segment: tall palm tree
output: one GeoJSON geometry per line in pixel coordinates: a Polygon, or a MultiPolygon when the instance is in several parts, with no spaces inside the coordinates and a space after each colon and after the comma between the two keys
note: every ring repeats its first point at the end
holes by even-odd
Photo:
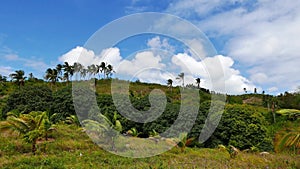
{"type": "Polygon", "coordinates": [[[194,79],[196,80],[196,82],[198,89],[200,89],[200,85],[201,79],[199,78],[194,79]]]}
{"type": "Polygon", "coordinates": [[[77,62],[76,61],[73,65],[73,67],[74,73],[78,73],[79,72],[83,69],[83,65],[81,63],[77,62]]]}
{"type": "Polygon", "coordinates": [[[1,122],[0,125],[0,131],[4,131],[9,130],[19,133],[21,135],[25,142],[30,143],[32,146],[32,153],[35,154],[37,141],[40,137],[42,137],[44,133],[43,133],[42,129],[45,116],[44,113],[36,112],[32,112],[28,114],[22,114],[18,117],[11,115],[8,116],[6,121],[1,122]]]}
{"type": "Polygon", "coordinates": [[[97,73],[100,80],[100,74],[102,73],[101,69],[101,65],[96,65],[96,75],[97,73]]]}
{"type": "Polygon", "coordinates": [[[81,78],[85,78],[88,72],[88,69],[82,68],[80,72],[80,76],[81,78]]]}
{"type": "Polygon", "coordinates": [[[62,65],[65,74],[66,72],[68,75],[66,80],[68,84],[69,82],[72,77],[74,73],[74,69],[72,65],[68,65],[70,64],[68,62],[64,62],[63,67],[62,65]]]}
{"type": "Polygon", "coordinates": [[[59,77],[60,76],[62,75],[63,66],[61,64],[57,64],[56,69],[58,73],[59,77]]]}
{"type": "Polygon", "coordinates": [[[105,78],[107,68],[105,62],[101,62],[100,67],[100,72],[102,73],[103,71],[104,77],[102,78],[105,78]]]}
{"type": "Polygon", "coordinates": [[[172,79],[168,79],[167,82],[167,84],[170,90],[172,91],[172,87],[173,81],[172,79]]]}
{"type": "Polygon", "coordinates": [[[96,71],[98,71],[96,66],[97,65],[93,64],[87,67],[87,69],[88,73],[90,77],[93,76],[95,76],[98,72],[96,71]]]}
{"type": "Polygon", "coordinates": [[[2,76],[0,73],[0,84],[3,85],[5,85],[3,84],[7,81],[7,77],[6,76],[2,76]]]}
{"type": "Polygon", "coordinates": [[[184,73],[182,71],[179,75],[178,73],[178,77],[176,79],[180,80],[181,82],[182,80],[182,87],[184,87],[184,73]]]}
{"type": "Polygon", "coordinates": [[[54,84],[59,80],[58,71],[55,69],[48,68],[45,73],[46,73],[44,77],[44,78],[50,82],[51,82],[51,87],[52,89],[52,85],[56,85],[54,84]]]}
{"type": "Polygon", "coordinates": [[[24,86],[26,77],[24,76],[25,74],[26,73],[22,70],[18,70],[13,73],[9,75],[11,77],[12,81],[16,83],[19,87],[20,89],[20,86],[24,86]]]}
{"type": "Polygon", "coordinates": [[[106,73],[107,79],[109,75],[110,76],[110,78],[115,71],[113,70],[113,66],[109,64],[106,68],[106,73]]]}
{"type": "Polygon", "coordinates": [[[245,88],[243,88],[244,92],[247,93],[247,89],[245,88]]]}

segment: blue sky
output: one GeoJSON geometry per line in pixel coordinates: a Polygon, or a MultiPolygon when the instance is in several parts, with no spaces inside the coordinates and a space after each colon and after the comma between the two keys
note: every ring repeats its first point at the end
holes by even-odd
{"type": "MultiPolygon", "coordinates": [[[[244,86],[252,92],[254,87],[258,88],[260,93],[264,89],[267,93],[276,94],[286,91],[294,91],[300,84],[299,74],[300,70],[299,63],[300,43],[298,30],[300,30],[300,2],[290,0],[283,2],[279,0],[213,0],[209,1],[201,0],[167,0],[163,1],[145,0],[88,1],[76,0],[65,0],[42,1],[34,0],[22,1],[8,0],[1,3],[0,10],[0,74],[7,75],[14,70],[23,69],[27,74],[31,72],[41,78],[46,68],[53,66],[62,61],[68,60],[71,54],[84,50],[84,44],[99,28],[121,17],[139,12],[159,12],[172,14],[187,20],[194,24],[207,35],[217,50],[218,56],[214,57],[222,62],[224,67],[226,89],[224,92],[235,94],[242,93],[244,86]]],[[[133,51],[137,51],[152,47],[173,50],[174,58],[179,57],[191,59],[187,53],[183,52],[182,46],[163,36],[147,35],[133,39],[114,47],[111,51],[115,52],[115,60],[124,61],[129,65],[139,64],[138,58],[152,58],[158,61],[152,66],[162,68],[169,65],[162,63],[157,53],[136,52],[127,63],[126,57],[133,51]]],[[[202,77],[204,87],[211,87],[204,74],[199,73],[202,77]]],[[[187,77],[187,82],[194,83],[195,73],[187,77]]],[[[151,74],[145,74],[139,78],[151,79],[151,74]]],[[[171,77],[183,69],[178,63],[178,68],[171,77]]],[[[152,78],[153,82],[164,83],[161,79],[152,78]]],[[[209,61],[195,62],[195,67],[202,63],[210,63],[209,61]]],[[[127,76],[133,75],[128,72],[127,76]]]]}

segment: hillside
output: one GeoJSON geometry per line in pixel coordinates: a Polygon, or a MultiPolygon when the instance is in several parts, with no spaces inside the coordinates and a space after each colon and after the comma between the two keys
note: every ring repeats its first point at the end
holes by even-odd
{"type": "Polygon", "coordinates": [[[242,152],[238,154],[236,158],[232,159],[227,152],[221,149],[209,149],[189,148],[183,153],[176,147],[169,151],[160,155],[148,158],[136,159],[117,156],[103,150],[93,143],[81,129],[72,125],[60,125],[62,124],[56,126],[56,131],[50,135],[53,139],[46,142],[41,140],[38,144],[38,151],[36,155],[31,155],[30,150],[30,146],[23,144],[21,139],[15,135],[5,133],[1,133],[0,142],[0,168],[47,168],[51,169],[55,168],[59,169],[66,168],[148,168],[220,168],[295,168],[300,167],[299,156],[291,156],[287,154],[276,154],[272,153],[268,155],[261,155],[258,153],[242,152]]]}
{"type": "MultiPolygon", "coordinates": [[[[106,168],[113,168],[117,166],[121,168],[191,168],[199,166],[210,168],[299,168],[299,161],[300,145],[297,141],[300,127],[300,113],[297,109],[299,93],[276,96],[261,94],[227,95],[223,114],[218,114],[224,105],[219,101],[211,101],[211,91],[201,88],[200,90],[192,86],[183,90],[188,91],[199,92],[199,98],[189,98],[182,95],[181,87],[170,87],[163,85],[142,83],[138,81],[129,83],[129,91],[117,95],[124,100],[123,95],[129,95],[130,102],[137,111],[147,112],[151,107],[149,96],[154,89],[159,89],[166,94],[166,103],[165,108],[160,116],[151,122],[139,123],[125,118],[117,109],[111,94],[111,79],[96,80],[96,88],[73,88],[73,92],[80,92],[79,96],[72,97],[72,83],[62,82],[54,84],[41,81],[26,81],[24,86],[18,86],[10,82],[6,82],[0,86],[0,129],[2,129],[0,143],[0,168],[30,168],[34,166],[45,168],[94,168],[98,166],[106,168]],[[112,146],[119,151],[128,150],[127,154],[134,153],[139,146],[143,149],[138,138],[147,138],[156,137],[160,138],[169,137],[173,140],[179,139],[172,135],[159,135],[172,127],[179,116],[182,104],[187,105],[188,109],[183,110],[183,117],[185,122],[177,126],[178,130],[184,129],[188,123],[193,123],[186,137],[186,142],[176,141],[179,147],[175,147],[171,150],[160,155],[148,158],[136,159],[122,157],[105,152],[106,146],[112,146]],[[98,105],[99,111],[103,114],[103,118],[111,124],[110,128],[117,129],[118,133],[129,135],[132,141],[128,143],[128,147],[135,146],[135,148],[125,148],[118,144],[119,138],[109,134],[109,130],[101,128],[103,121],[94,120],[100,114],[91,107],[86,107],[92,102],[91,98],[80,98],[80,93],[87,94],[94,94],[98,105]],[[27,130],[23,133],[11,132],[2,127],[9,122],[14,125],[17,119],[25,121],[29,119],[35,120],[40,118],[39,128],[36,124],[34,130],[27,130]],[[213,122],[220,117],[217,128],[208,140],[200,144],[197,139],[200,135],[207,119],[213,122]],[[79,107],[81,111],[88,112],[88,118],[82,127],[77,118],[82,118],[82,114],[76,114],[73,99],[79,99],[80,103],[79,107]],[[113,136],[111,140],[98,140],[102,146],[98,147],[84,131],[100,135],[104,138],[113,136]],[[189,118],[193,116],[192,112],[195,103],[200,104],[194,122],[189,118]],[[240,150],[236,156],[232,156],[230,145],[240,150]],[[264,156],[260,152],[268,152],[264,156]],[[94,130],[88,127],[92,125],[94,130]],[[35,148],[30,146],[36,144],[35,148]]],[[[114,79],[117,84],[117,88],[128,82],[114,79]]],[[[121,106],[123,110],[133,113],[124,102],[121,106]]],[[[156,104],[163,104],[163,98],[156,96],[156,104]]],[[[185,133],[174,132],[181,135],[185,133]]]]}

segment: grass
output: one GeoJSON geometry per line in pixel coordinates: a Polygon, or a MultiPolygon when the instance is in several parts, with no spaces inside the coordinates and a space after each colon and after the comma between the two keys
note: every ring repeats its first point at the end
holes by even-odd
{"type": "Polygon", "coordinates": [[[50,136],[53,138],[46,142],[41,141],[38,145],[38,150],[37,155],[32,155],[30,152],[30,145],[24,144],[21,139],[17,135],[9,133],[0,133],[0,168],[6,169],[11,168],[20,168],[24,169],[39,168],[45,169],[62,168],[129,168],[127,169],[136,168],[292,168],[300,168],[299,156],[286,154],[272,154],[264,156],[259,155],[259,153],[250,153],[242,152],[238,154],[236,158],[231,159],[227,151],[216,149],[187,148],[185,152],[182,153],[179,148],[175,147],[167,152],[156,156],[145,158],[130,158],[118,156],[110,153],[102,149],[93,143],[87,135],[83,132],[81,128],[75,126],[61,124],[56,126],[56,130],[50,136]]]}

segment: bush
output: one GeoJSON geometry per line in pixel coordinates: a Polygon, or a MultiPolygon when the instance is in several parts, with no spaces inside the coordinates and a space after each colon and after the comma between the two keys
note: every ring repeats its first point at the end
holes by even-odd
{"type": "Polygon", "coordinates": [[[6,119],[6,114],[11,111],[13,111],[17,113],[28,113],[34,111],[46,111],[50,109],[50,107],[52,100],[52,93],[50,89],[46,86],[42,85],[35,85],[31,86],[25,86],[20,89],[16,90],[11,94],[9,96],[5,106],[2,113],[2,117],[6,119]]]}
{"type": "Polygon", "coordinates": [[[218,127],[213,135],[213,139],[214,138],[221,141],[225,145],[232,145],[240,149],[246,149],[250,148],[254,146],[258,148],[262,151],[269,151],[273,150],[272,139],[267,135],[266,121],[263,115],[251,106],[241,105],[228,105],[225,109],[224,113],[218,127]]]}
{"type": "Polygon", "coordinates": [[[53,119],[50,119],[54,122],[57,122],[61,120],[63,120],[67,117],[71,115],[74,115],[75,113],[72,96],[72,88],[69,86],[62,88],[57,91],[53,93],[53,101],[51,105],[50,111],[50,115],[56,114],[53,119]]]}

